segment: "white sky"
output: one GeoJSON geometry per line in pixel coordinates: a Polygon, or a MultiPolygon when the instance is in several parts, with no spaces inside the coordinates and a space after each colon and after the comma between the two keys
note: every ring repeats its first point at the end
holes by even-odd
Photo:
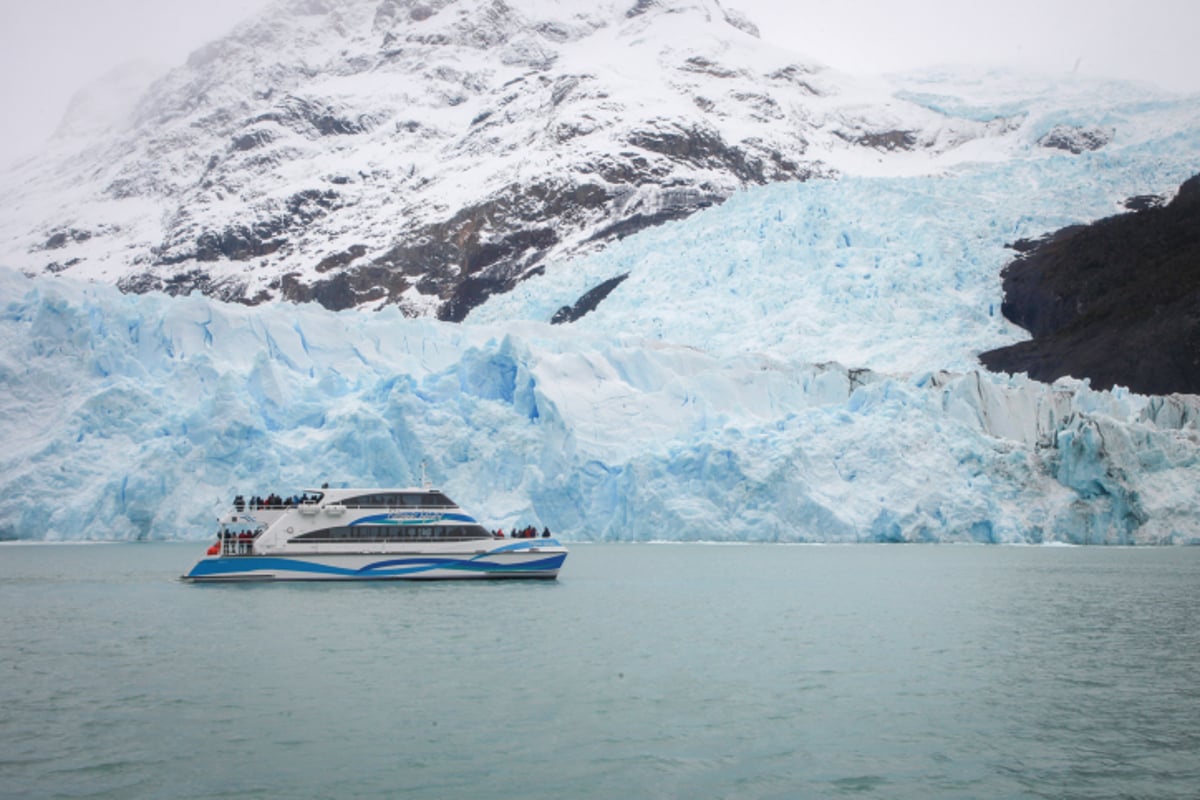
{"type": "MultiPolygon", "coordinates": [[[[723,0],[727,6],[741,9],[759,25],[764,38],[851,73],[866,74],[947,63],[982,63],[1024,67],[1051,72],[1079,71],[1083,74],[1144,80],[1175,91],[1200,91],[1200,3],[1195,0],[1003,0],[723,0]]],[[[269,0],[0,0],[0,165],[35,150],[54,131],[74,91],[127,60],[147,59],[171,66],[182,64],[191,50],[223,34],[237,22],[259,11],[269,0]]]]}
{"type": "Polygon", "coordinates": [[[979,64],[1009,66],[1054,73],[1078,72],[1088,75],[1146,81],[1174,91],[1200,92],[1200,1],[1184,0],[908,0],[724,0],[729,5],[742,9],[758,24],[764,39],[787,45],[846,72],[868,74],[944,64],[979,64]]]}
{"type": "Polygon", "coordinates": [[[0,123],[0,166],[37,149],[56,129],[74,93],[117,66],[133,60],[147,60],[162,64],[164,68],[182,65],[191,51],[229,31],[234,25],[267,5],[267,0],[0,0],[0,123]]]}

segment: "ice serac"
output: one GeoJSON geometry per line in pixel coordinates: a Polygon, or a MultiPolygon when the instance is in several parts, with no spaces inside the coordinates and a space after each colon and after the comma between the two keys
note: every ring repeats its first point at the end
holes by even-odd
{"type": "Polygon", "coordinates": [[[398,305],[405,313],[460,320],[482,302],[580,253],[720,203],[747,186],[831,176],[886,157],[958,154],[968,143],[1012,133],[1009,125],[950,116],[761,42],[752,21],[715,0],[561,0],[322,0],[283,0],[220,40],[208,44],[142,94],[134,112],[92,139],[63,138],[44,156],[1,178],[9,212],[0,221],[0,262],[32,274],[49,271],[117,285],[127,292],[202,293],[223,300],[316,302],[330,309],[398,305]]]}
{"type": "Polygon", "coordinates": [[[1094,391],[1074,381],[1049,385],[977,371],[896,376],[839,366],[793,363],[763,355],[732,360],[685,346],[616,340],[541,323],[463,326],[404,318],[394,310],[371,315],[272,305],[252,309],[197,297],[122,296],[115,289],[1,273],[0,415],[23,423],[0,428],[0,538],[67,539],[205,538],[213,518],[235,493],[334,482],[370,485],[411,485],[422,471],[492,526],[543,525],[573,540],[926,541],[1128,543],[1197,542],[1195,481],[1200,477],[1200,398],[1094,391]]]}

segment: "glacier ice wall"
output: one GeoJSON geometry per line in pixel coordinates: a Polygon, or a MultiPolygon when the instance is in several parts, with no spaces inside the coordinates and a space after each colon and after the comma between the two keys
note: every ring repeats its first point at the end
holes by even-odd
{"type": "Polygon", "coordinates": [[[569,539],[777,541],[1195,542],[1200,466],[1200,401],[1193,397],[1147,398],[1121,391],[1097,393],[1074,381],[1050,386],[975,370],[894,376],[832,364],[805,364],[762,355],[731,359],[672,343],[620,340],[542,323],[460,326],[384,313],[333,313],[311,306],[249,309],[196,297],[124,296],[112,289],[0,272],[0,280],[0,444],[0,537],[38,539],[204,538],[233,494],[296,490],[318,484],[409,485],[418,481],[423,461],[431,479],[492,526],[546,525],[569,539]]]}
{"type": "Polygon", "coordinates": [[[339,314],[308,306],[232,307],[198,297],[124,296],[109,288],[0,270],[0,539],[204,538],[235,493],[291,492],[316,485],[404,485],[417,483],[421,471],[491,527],[537,524],[574,540],[957,541],[985,542],[1200,543],[1200,398],[1095,391],[1077,380],[1047,385],[980,370],[974,355],[1025,335],[1000,317],[1000,277],[1009,242],[1117,212],[1126,196],[1167,192],[1192,174],[1200,147],[1200,98],[1146,99],[1123,95],[1105,105],[1086,93],[1065,106],[1004,93],[971,111],[941,81],[917,85],[910,96],[979,116],[1027,114],[1028,152],[979,153],[980,162],[930,174],[850,178],[757,188],[677,224],[647,231],[492,299],[460,326],[405,318],[395,311],[339,314]],[[1112,127],[1115,138],[1096,153],[1051,153],[1035,146],[1040,134],[1062,124],[1112,127]],[[599,283],[629,273],[593,313],[567,327],[546,324],[553,314],[599,283]]]}
{"type": "Polygon", "coordinates": [[[474,310],[468,321],[494,323],[515,319],[548,320],[602,281],[628,274],[599,307],[573,325],[587,332],[619,331],[624,335],[688,345],[735,358],[744,353],[768,352],[785,358],[817,363],[827,361],[891,372],[937,369],[967,370],[978,366],[977,353],[1028,337],[1001,316],[1001,269],[1016,255],[1012,243],[1122,212],[1126,198],[1172,191],[1197,170],[1186,154],[1200,152],[1200,121],[1185,131],[1154,143],[1074,156],[1034,157],[909,177],[855,177],[774,185],[743,192],[716,209],[615,244],[562,270],[553,268],[474,310]]]}

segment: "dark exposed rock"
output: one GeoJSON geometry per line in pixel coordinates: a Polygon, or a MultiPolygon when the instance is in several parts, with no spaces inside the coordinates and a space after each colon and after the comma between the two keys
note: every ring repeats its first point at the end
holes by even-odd
{"type": "Polygon", "coordinates": [[[72,242],[82,243],[92,238],[92,233],[88,231],[69,228],[60,230],[52,234],[42,246],[42,249],[49,250],[58,249],[63,247],[72,242]]]}
{"type": "Polygon", "coordinates": [[[733,93],[733,98],[756,110],[756,118],[763,120],[776,119],[781,119],[784,115],[778,104],[770,95],[761,93],[744,93],[733,93]]]}
{"type": "Polygon", "coordinates": [[[575,322],[592,311],[618,286],[628,277],[630,273],[623,273],[594,287],[579,298],[574,305],[561,307],[552,317],[551,324],[559,324],[575,322]]]}
{"type": "Polygon", "coordinates": [[[701,208],[720,203],[723,198],[717,198],[710,201],[698,201],[696,205],[670,205],[649,213],[637,213],[619,220],[599,230],[587,240],[591,242],[600,241],[619,240],[648,228],[683,219],[701,208]]]}
{"type": "Polygon", "coordinates": [[[551,220],[568,220],[583,209],[601,207],[608,199],[607,191],[598,186],[561,184],[556,186],[543,184],[533,187],[510,186],[487,201],[462,209],[447,221],[422,227],[405,237],[406,243],[394,247],[375,260],[376,265],[397,269],[414,276],[432,274],[434,278],[473,274],[500,261],[523,261],[534,251],[544,250],[558,240],[551,220]],[[494,220],[507,220],[508,228],[499,228],[494,220]]]}
{"type": "Polygon", "coordinates": [[[467,278],[453,288],[453,292],[438,314],[439,319],[444,321],[461,322],[473,308],[479,305],[492,295],[509,291],[517,281],[497,276],[475,275],[467,278]]]}
{"type": "Polygon", "coordinates": [[[139,294],[161,290],[163,282],[158,276],[148,273],[135,273],[121,278],[116,284],[122,292],[139,294]]]}
{"type": "Polygon", "coordinates": [[[1070,226],[1056,233],[1051,234],[1034,239],[1019,239],[1012,243],[1006,245],[1007,248],[1023,254],[1031,252],[1035,250],[1058,236],[1064,235],[1066,232],[1075,230],[1084,226],[1070,226]]]}
{"type": "Polygon", "coordinates": [[[59,262],[51,262],[44,267],[44,271],[54,274],[60,273],[82,262],[82,260],[78,258],[74,258],[61,263],[59,262]]]}
{"type": "Polygon", "coordinates": [[[339,253],[333,254],[321,260],[316,266],[316,271],[320,274],[334,269],[343,267],[366,254],[367,248],[362,245],[354,245],[346,251],[339,253]]]}
{"type": "MultiPolygon", "coordinates": [[[[399,292],[414,284],[420,293],[435,296],[443,301],[438,312],[439,320],[460,321],[475,307],[494,294],[510,291],[517,283],[535,273],[547,251],[560,241],[559,231],[570,230],[587,220],[589,213],[611,213],[612,195],[602,184],[557,182],[523,186],[512,185],[486,201],[462,210],[448,220],[410,232],[404,238],[404,242],[374,259],[369,269],[387,268],[408,277],[399,292]]],[[[684,218],[700,209],[723,201],[725,196],[686,186],[658,192],[653,209],[635,205],[586,239],[590,242],[612,241],[648,227],[684,218]]],[[[627,162],[629,181],[645,183],[645,174],[627,162]]],[[[612,162],[610,181],[623,175],[612,162]]],[[[351,266],[349,274],[358,272],[351,266]]]]}
{"type": "Polygon", "coordinates": [[[810,95],[818,96],[822,93],[814,88],[805,76],[813,74],[814,70],[809,68],[797,65],[789,65],[769,75],[770,79],[788,83],[800,88],[810,95]]]}
{"type": "Polygon", "coordinates": [[[374,127],[377,121],[373,116],[366,114],[347,116],[332,106],[294,96],[287,96],[274,110],[249,120],[248,125],[271,122],[309,136],[353,135],[365,132],[374,127]]]}
{"type": "Polygon", "coordinates": [[[551,105],[555,107],[559,106],[581,82],[580,76],[570,75],[558,79],[551,94],[551,105]]]}
{"type": "Polygon", "coordinates": [[[628,18],[632,18],[645,13],[658,4],[658,0],[636,0],[636,3],[624,14],[628,18]]]}
{"type": "Polygon", "coordinates": [[[1110,129],[1095,127],[1079,127],[1063,125],[1058,125],[1038,140],[1038,144],[1043,147],[1064,150],[1078,155],[1084,152],[1097,150],[1108,144],[1112,139],[1114,132],[1110,129]]]}
{"type": "MultiPolygon", "coordinates": [[[[223,258],[236,261],[242,261],[271,254],[277,251],[287,242],[281,235],[285,229],[275,222],[262,222],[247,226],[232,226],[219,233],[209,232],[202,233],[196,240],[194,251],[183,256],[177,256],[178,262],[191,258],[204,262],[212,262],[223,258]]],[[[166,264],[173,263],[173,259],[163,259],[162,263],[166,264]]]]}
{"type": "Polygon", "coordinates": [[[1125,208],[1131,211],[1141,211],[1153,208],[1158,208],[1165,204],[1166,199],[1158,195],[1138,195],[1126,199],[1123,204],[1125,208]]]}
{"type": "Polygon", "coordinates": [[[397,300],[411,285],[407,277],[396,271],[376,266],[366,265],[361,267],[349,269],[325,279],[306,284],[294,274],[285,275],[280,279],[279,290],[285,299],[295,302],[316,302],[328,309],[336,311],[343,310],[384,299],[397,300]]]}
{"type": "Polygon", "coordinates": [[[720,78],[728,78],[737,76],[740,73],[736,70],[724,67],[709,59],[701,56],[694,56],[687,59],[682,69],[691,72],[705,74],[720,78]]]}
{"type": "Polygon", "coordinates": [[[652,164],[644,154],[628,151],[612,156],[604,156],[587,164],[587,170],[609,183],[635,185],[642,183],[655,183],[669,176],[670,172],[666,165],[652,164]]]}
{"type": "Polygon", "coordinates": [[[564,25],[553,22],[543,22],[535,24],[534,28],[540,35],[554,42],[564,42],[569,41],[572,37],[571,30],[564,25]]]}
{"type": "Polygon", "coordinates": [[[231,148],[236,151],[247,151],[252,150],[270,143],[275,138],[268,130],[260,129],[235,136],[231,143],[231,148]]]}
{"type": "Polygon", "coordinates": [[[162,251],[156,263],[160,265],[176,264],[193,259],[203,262],[212,262],[222,259],[244,261],[276,252],[288,242],[288,234],[302,229],[338,206],[338,194],[330,190],[305,190],[288,198],[283,213],[271,219],[232,225],[219,232],[205,231],[199,234],[191,248],[181,248],[172,252],[162,251]]]}
{"type": "Polygon", "coordinates": [[[752,20],[736,9],[726,8],[722,9],[725,21],[732,26],[755,38],[761,38],[761,33],[758,27],[752,20]]]}
{"type": "Polygon", "coordinates": [[[238,280],[214,280],[208,272],[197,269],[174,274],[164,277],[149,273],[135,273],[121,279],[117,285],[120,290],[127,293],[161,292],[174,296],[181,296],[197,292],[227,302],[254,303],[245,297],[245,285],[238,280]]]}
{"type": "Polygon", "coordinates": [[[763,184],[770,180],[807,177],[802,175],[770,175],[762,160],[741,148],[727,144],[716,131],[700,127],[688,128],[673,125],[663,129],[637,131],[630,135],[628,141],[630,145],[694,165],[727,171],[746,183],[763,184]]]}
{"type": "Polygon", "coordinates": [[[857,145],[890,152],[900,150],[906,151],[911,150],[916,146],[917,140],[913,132],[902,130],[893,130],[878,132],[865,132],[856,136],[843,132],[836,132],[840,138],[857,145]]]}
{"type": "Polygon", "coordinates": [[[472,308],[497,291],[508,291],[559,239],[558,226],[572,227],[586,211],[603,208],[611,196],[598,184],[541,183],[530,187],[510,186],[488,200],[462,210],[445,222],[425,226],[405,237],[405,241],[375,259],[371,266],[397,271],[413,280],[419,292],[436,296],[445,301],[437,315],[444,320],[461,321],[472,308]]]}
{"type": "Polygon", "coordinates": [[[1200,393],[1200,179],[1199,175],[1186,181],[1170,204],[1059,231],[1011,263],[1004,271],[1004,316],[1032,332],[1034,339],[980,355],[981,361],[990,369],[1025,373],[1045,382],[1067,375],[1089,379],[1096,389],[1120,385],[1147,394],[1200,393]]]}

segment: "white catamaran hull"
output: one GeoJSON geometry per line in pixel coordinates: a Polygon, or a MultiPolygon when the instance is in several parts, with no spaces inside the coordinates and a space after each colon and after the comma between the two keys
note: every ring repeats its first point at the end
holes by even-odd
{"type": "Polygon", "coordinates": [[[568,553],[557,540],[544,538],[512,541],[492,548],[456,552],[408,551],[365,553],[338,553],[334,552],[274,554],[213,555],[199,561],[183,579],[196,582],[295,580],[303,581],[472,579],[477,578],[555,578],[568,553]]]}

